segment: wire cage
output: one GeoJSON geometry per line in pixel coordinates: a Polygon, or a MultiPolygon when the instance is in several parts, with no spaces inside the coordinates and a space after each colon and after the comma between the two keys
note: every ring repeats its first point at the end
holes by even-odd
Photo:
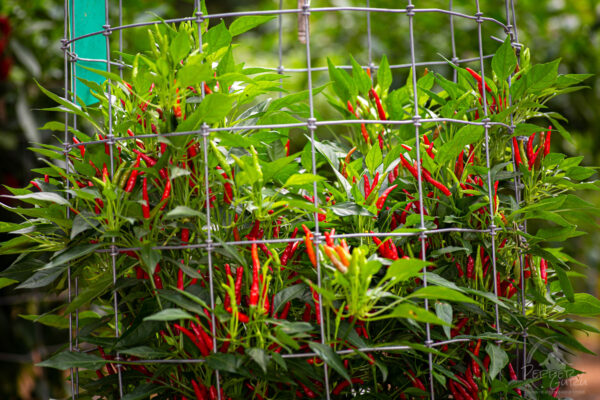
{"type": "MultiPolygon", "coordinates": [[[[279,74],[299,75],[305,82],[308,93],[308,117],[303,122],[246,126],[242,124],[223,128],[212,128],[206,123],[197,131],[173,132],[129,136],[114,131],[112,122],[108,123],[108,134],[105,138],[82,143],[74,143],[71,128],[77,128],[77,118],[66,112],[64,137],[65,155],[75,146],[106,145],[111,155],[107,173],[112,177],[117,167],[113,163],[117,143],[158,136],[169,137],[192,135],[199,137],[203,156],[205,192],[210,192],[208,155],[212,151],[208,140],[211,134],[218,131],[236,132],[263,129],[297,129],[305,132],[311,143],[311,173],[317,175],[315,139],[322,129],[339,126],[357,126],[363,122],[384,124],[394,127],[406,126],[413,130],[418,144],[423,124],[430,122],[482,126],[485,130],[485,148],[487,173],[488,207],[493,215],[493,184],[490,172],[490,129],[497,125],[512,133],[514,127],[487,119],[487,105],[491,101],[484,90],[481,95],[485,117],[479,121],[443,119],[419,114],[417,68],[443,68],[456,81],[458,72],[447,67],[449,62],[458,65],[470,63],[480,70],[483,80],[489,72],[487,60],[494,55],[486,51],[486,43],[505,42],[498,32],[508,35],[518,57],[521,48],[518,37],[514,0],[507,0],[486,5],[494,10],[486,10],[478,1],[418,2],[434,4],[435,8],[423,8],[409,0],[393,6],[389,2],[366,0],[361,5],[324,5],[308,0],[298,0],[298,5],[281,0],[271,9],[242,11],[214,14],[201,12],[200,2],[195,0],[193,13],[176,19],[131,23],[123,20],[122,2],[104,1],[104,29],[74,37],[71,24],[75,13],[73,0],[64,0],[65,19],[63,40],[65,79],[64,98],[74,98],[78,84],[79,63],[103,65],[108,73],[118,72],[122,78],[130,66],[123,57],[123,37],[133,29],[158,24],[188,22],[195,25],[199,33],[202,22],[253,15],[276,16],[271,33],[277,38],[272,58],[278,65],[260,65],[279,74]],[[314,97],[315,83],[327,68],[324,58],[330,50],[315,49],[320,34],[319,26],[310,22],[323,15],[336,21],[348,14],[363,21],[366,35],[361,43],[364,47],[363,68],[374,71],[378,69],[375,59],[376,34],[391,27],[376,25],[380,17],[394,18],[398,25],[391,28],[405,39],[407,51],[404,59],[392,60],[390,67],[395,74],[405,74],[410,70],[414,114],[402,120],[321,119],[314,97]],[[438,60],[419,61],[419,17],[423,14],[436,14],[448,24],[438,28],[448,41],[447,49],[440,49],[441,56],[438,60]],[[78,55],[79,40],[91,37],[103,38],[107,55],[94,58],[78,55]],[[471,27],[477,35],[476,49],[462,49],[455,39],[457,24],[471,27]],[[287,67],[286,53],[291,47],[304,53],[304,66],[287,67]],[[299,41],[293,44],[285,43],[284,32],[289,26],[298,31],[299,41]],[[485,11],[504,16],[502,20],[490,17],[485,11]],[[484,35],[485,27],[490,27],[491,35],[484,35]]],[[[462,234],[474,232],[489,234],[494,294],[498,297],[496,235],[499,229],[493,222],[478,229],[455,227],[432,229],[427,227],[422,202],[426,195],[423,188],[424,177],[418,167],[419,230],[412,232],[351,233],[332,235],[335,239],[384,237],[388,238],[417,237],[423,244],[428,237],[452,232],[462,234]]],[[[257,239],[223,242],[213,240],[213,219],[210,196],[206,196],[205,219],[205,240],[194,243],[178,243],[155,246],[155,250],[200,250],[206,259],[209,285],[209,306],[214,309],[216,303],[214,288],[218,283],[214,276],[214,252],[225,246],[246,246],[250,243],[269,244],[300,242],[301,238],[273,239],[257,239]]],[[[121,335],[120,320],[121,307],[117,285],[117,260],[128,252],[142,250],[138,248],[118,248],[114,236],[111,244],[96,251],[109,254],[112,260],[112,274],[115,339],[121,335]]],[[[86,351],[79,341],[79,311],[69,316],[69,350],[86,351]]],[[[445,345],[472,340],[461,338],[438,341],[432,339],[430,323],[426,323],[424,347],[439,350],[445,345]]],[[[522,340],[518,354],[520,378],[526,380],[527,329],[516,333],[522,340]]],[[[159,359],[136,360],[141,364],[180,364],[203,363],[204,359],[159,359]]],[[[118,353],[113,355],[119,395],[123,398],[127,393],[119,363],[122,359],[118,353]]],[[[358,350],[364,353],[377,352],[396,352],[412,349],[404,345],[367,347],[358,350]]],[[[429,368],[429,381],[426,388],[433,400],[436,392],[433,357],[430,351],[427,356],[429,368]]],[[[313,235],[316,248],[325,241],[318,214],[315,210],[313,235]]],[[[327,362],[322,369],[323,396],[330,400],[332,390],[327,362]]],[[[70,303],[78,293],[78,282],[69,272],[68,289],[70,303]]],[[[73,400],[79,393],[78,369],[71,369],[71,387],[73,400]]],[[[498,304],[494,304],[495,327],[498,337],[504,333],[498,304]]],[[[312,358],[320,355],[313,351],[282,354],[283,358],[312,358]]],[[[216,319],[211,313],[212,352],[217,352],[216,319]]],[[[218,369],[214,371],[217,397],[222,399],[220,373],[218,369]]],[[[319,343],[326,345],[327,340],[321,311],[319,343]]],[[[321,286],[322,264],[316,257],[317,286],[321,286]]],[[[515,177],[514,187],[517,203],[520,195],[519,181],[515,177]]],[[[525,292],[521,287],[520,299],[522,309],[525,314],[525,292]]],[[[313,182],[313,196],[318,209],[317,183],[313,182]]],[[[427,260],[426,247],[421,246],[420,259],[427,260]]],[[[422,285],[428,286],[427,271],[424,267],[422,285]]],[[[351,354],[355,349],[342,349],[337,354],[351,354]]],[[[420,148],[416,145],[416,161],[421,159],[420,148]]],[[[424,308],[428,310],[433,306],[424,298],[424,308]]],[[[108,115],[112,116],[112,102],[108,101],[108,115]]],[[[318,307],[322,309],[322,296],[318,293],[318,307]]],[[[351,65],[338,67],[351,70],[351,65]]]]}

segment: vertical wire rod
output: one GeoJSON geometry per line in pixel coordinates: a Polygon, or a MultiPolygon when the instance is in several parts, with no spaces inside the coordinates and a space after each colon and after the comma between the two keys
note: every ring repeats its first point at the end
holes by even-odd
{"type": "MultiPolygon", "coordinates": [[[[212,242],[212,228],[210,207],[209,180],[208,155],[208,136],[210,135],[209,126],[203,122],[202,129],[204,160],[205,189],[206,201],[206,211],[207,239],[208,248],[207,249],[207,255],[209,278],[209,285],[210,305],[213,312],[211,312],[211,321],[212,349],[213,353],[217,353],[216,330],[215,308],[214,285],[214,278],[212,258],[212,246],[210,245],[212,242]]],[[[219,373],[216,369],[216,384],[218,399],[221,400],[220,385],[219,373]]]]}
{"type": "MultiPolygon", "coordinates": [[[[213,354],[217,352],[216,332],[216,320],[214,312],[215,307],[214,290],[214,279],[212,259],[212,227],[210,207],[208,156],[208,138],[210,134],[209,127],[206,123],[203,123],[201,129],[203,141],[204,165],[205,190],[206,198],[205,206],[206,208],[207,241],[208,246],[207,251],[207,255],[209,278],[209,290],[211,311],[211,322],[212,350],[213,354]]],[[[202,33],[201,26],[203,19],[201,5],[199,0],[195,0],[195,14],[197,27],[199,52],[202,53],[202,33]]],[[[215,376],[217,395],[218,400],[222,400],[220,381],[220,374],[219,370],[215,370],[215,376]]],[[[203,100],[205,95],[204,85],[201,85],[201,94],[203,100]]]]}
{"type": "MultiPolygon", "coordinates": [[[[67,40],[69,40],[69,32],[68,25],[70,20],[69,15],[69,0],[64,0],[64,22],[63,31],[62,48],[64,55],[64,97],[68,99],[69,93],[69,61],[67,40]]],[[[65,169],[67,176],[69,173],[69,163],[68,158],[69,134],[68,130],[69,122],[69,116],[68,112],[64,112],[65,124],[64,136],[65,156],[65,161],[66,165],[65,169]]],[[[69,347],[69,351],[73,351],[73,322],[72,313],[70,312],[68,316],[69,334],[68,332],[69,347]]],[[[70,264],[67,269],[68,302],[71,303],[72,299],[71,274],[70,264]]],[[[70,368],[71,399],[75,400],[75,394],[74,369],[70,368]]],[[[70,217],[70,210],[67,206],[66,214],[68,220],[70,217]]],[[[68,189],[65,195],[68,201],[70,197],[68,189]]],[[[68,188],[70,180],[66,179],[67,190],[68,188]]]]}
{"type": "MultiPolygon", "coordinates": [[[[456,55],[455,31],[454,28],[454,16],[451,12],[450,15],[450,25],[451,37],[452,63],[455,64],[457,63],[458,59],[456,55]]],[[[453,80],[456,84],[457,80],[457,70],[454,68],[452,68],[453,72],[453,80]]],[[[453,0],[449,0],[449,11],[453,12],[453,0]]]]}
{"type": "MultiPolygon", "coordinates": [[[[277,15],[278,23],[278,68],[277,70],[278,74],[283,75],[283,34],[283,16],[281,12],[277,15]]],[[[281,11],[283,8],[283,0],[279,0],[279,10],[281,11]]],[[[279,78],[281,89],[283,85],[283,78],[279,78]]],[[[284,94],[280,90],[279,95],[280,99],[284,94]]]]}
{"type": "MultiPolygon", "coordinates": [[[[420,225],[421,229],[425,230],[422,177],[420,151],[420,141],[419,126],[421,126],[419,113],[417,81],[416,74],[415,46],[414,33],[414,6],[411,0],[409,0],[406,8],[409,21],[409,33],[412,70],[412,79],[414,102],[414,113],[413,118],[415,130],[416,146],[415,144],[417,163],[417,174],[420,220],[420,225]]],[[[433,361],[431,352],[428,352],[429,381],[430,399],[434,400],[435,398],[433,375],[433,361]]],[[[425,244],[426,236],[423,232],[420,236],[421,244],[421,259],[426,260],[425,244]]],[[[432,343],[431,338],[431,328],[429,323],[426,323],[426,339],[425,346],[430,347],[432,343]]],[[[427,287],[427,271],[425,266],[423,269],[423,287],[427,287]]],[[[429,304],[428,299],[424,299],[424,306],[427,311],[429,310],[429,304]]]]}
{"type": "MultiPolygon", "coordinates": [[[[371,16],[371,12],[366,10],[367,20],[367,37],[368,59],[368,66],[370,73],[372,83],[373,81],[373,68],[374,66],[372,54],[372,39],[371,16]]],[[[370,0],[366,0],[366,7],[370,9],[370,0]]]]}
{"type": "MultiPolygon", "coordinates": [[[[71,74],[72,79],[70,81],[72,95],[71,96],[73,103],[77,103],[76,93],[77,95],[77,71],[76,60],[72,59],[70,66],[71,74]]],[[[74,347],[75,351],[79,351],[79,308],[75,309],[74,347]]],[[[75,368],[75,391],[76,395],[79,395],[79,368],[75,368]]],[[[75,0],[71,0],[71,5],[70,20],[74,24],[75,18],[75,0]]],[[[79,292],[78,277],[75,275],[74,280],[75,291],[74,289],[74,297],[78,296],[79,292]]],[[[72,115],[73,128],[77,130],[77,115],[72,115]]],[[[73,42],[72,48],[75,55],[77,51],[76,46],[76,42],[73,42]]],[[[70,181],[67,179],[67,190],[70,186],[70,181]]],[[[66,175],[69,176],[69,172],[66,168],[66,175]]],[[[68,159],[66,162],[68,168],[68,159]]],[[[74,32],[72,36],[76,36],[74,32]]]]}
{"type": "MultiPolygon", "coordinates": [[[[304,0],[304,4],[302,12],[305,19],[306,35],[306,54],[307,76],[307,82],[309,94],[309,101],[310,117],[308,121],[308,128],[310,136],[311,146],[311,151],[312,171],[315,176],[317,172],[316,163],[315,134],[316,122],[314,115],[314,102],[313,95],[311,66],[310,29],[310,0],[304,0]]],[[[316,209],[313,215],[315,226],[315,241],[314,239],[315,252],[318,256],[320,236],[319,232],[318,207],[318,193],[316,181],[313,181],[313,192],[314,204],[316,209]]],[[[320,328],[321,344],[326,345],[326,336],[323,316],[322,297],[319,292],[317,296],[319,304],[314,306],[319,308],[319,324],[320,328]]],[[[330,391],[328,369],[327,363],[323,363],[325,398],[330,400],[330,391]]],[[[316,257],[317,267],[317,285],[320,289],[322,285],[321,272],[320,257],[316,257]]]]}
{"type": "MultiPolygon", "coordinates": [[[[118,294],[116,286],[117,279],[116,264],[116,258],[119,253],[116,250],[116,240],[113,236],[111,239],[111,252],[110,254],[112,267],[113,287],[113,303],[115,330],[115,336],[117,339],[120,335],[119,328],[118,298],[118,294]]],[[[109,77],[107,80],[108,100],[108,133],[107,137],[109,146],[110,172],[111,180],[114,175],[114,148],[115,144],[113,132],[112,99],[112,82],[109,77]]],[[[106,64],[107,72],[111,73],[110,54],[110,33],[109,0],[105,0],[105,17],[104,34],[106,42],[106,64]]],[[[121,399],[124,395],[121,365],[116,364],[119,393],[121,399]]],[[[120,359],[118,351],[115,358],[120,359]]]]}
{"type": "MultiPolygon", "coordinates": [[[[490,221],[489,227],[491,236],[493,277],[494,287],[494,294],[498,298],[498,284],[496,258],[495,237],[496,233],[493,218],[494,213],[493,194],[490,166],[489,131],[489,126],[487,122],[484,126],[485,136],[485,150],[486,156],[487,178],[489,203],[490,221]]],[[[479,0],[476,0],[478,36],[479,56],[482,84],[482,92],[484,120],[489,123],[487,105],[487,99],[485,85],[485,71],[483,55],[482,25],[483,21],[482,17],[483,15],[480,10],[479,0]]],[[[493,304],[495,309],[496,333],[501,334],[499,311],[499,307],[497,303],[493,304]]]]}
{"type": "MultiPolygon", "coordinates": [[[[515,0],[505,0],[510,3],[510,10],[512,14],[512,31],[514,36],[511,35],[511,40],[515,43],[519,43],[518,30],[515,9],[515,0]]],[[[528,335],[526,326],[523,333],[523,355],[521,376],[523,381],[527,379],[527,337],[528,335]]],[[[521,252],[520,258],[521,266],[520,270],[521,276],[521,283],[522,281],[521,290],[522,313],[524,317],[526,314],[525,283],[524,285],[524,257],[521,252]]],[[[517,61],[520,62],[520,48],[516,48],[517,61]]],[[[527,222],[525,221],[523,229],[526,233],[527,230],[527,222]]],[[[510,17],[508,11],[508,5],[507,7],[507,21],[510,21],[510,17]]],[[[520,190],[518,193],[518,198],[520,201],[520,190]]],[[[511,114],[511,126],[513,123],[511,114]]]]}

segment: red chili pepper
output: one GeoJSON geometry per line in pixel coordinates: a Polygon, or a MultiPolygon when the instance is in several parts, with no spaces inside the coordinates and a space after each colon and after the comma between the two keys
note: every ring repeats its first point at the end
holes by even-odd
{"type": "Polygon", "coordinates": [[[312,294],[315,307],[315,311],[316,317],[317,322],[320,323],[321,320],[320,315],[320,311],[318,295],[317,291],[310,287],[310,290],[312,294]]]}
{"type": "Polygon", "coordinates": [[[459,384],[455,384],[456,388],[456,389],[461,395],[463,399],[468,400],[475,400],[468,394],[463,386],[459,384]]]}
{"type": "Polygon", "coordinates": [[[400,155],[401,162],[404,167],[409,170],[409,172],[416,178],[414,179],[418,179],[418,173],[417,169],[406,160],[403,155],[400,155]]]}
{"type": "Polygon", "coordinates": [[[312,307],[309,303],[305,303],[305,308],[302,319],[304,323],[305,322],[309,322],[311,317],[312,307]]]}
{"type": "Polygon", "coordinates": [[[290,152],[290,139],[288,139],[285,145],[286,151],[286,157],[289,156],[290,152]]]}
{"type": "Polygon", "coordinates": [[[143,189],[142,193],[143,197],[143,202],[142,207],[143,215],[145,219],[149,219],[150,217],[150,213],[149,198],[147,188],[147,179],[148,178],[144,177],[143,182],[143,189]]]}
{"type": "Polygon", "coordinates": [[[532,160],[534,155],[533,146],[533,140],[535,139],[536,133],[534,132],[529,138],[527,142],[527,147],[526,151],[528,160],[529,169],[531,169],[532,160]]]}
{"type": "MultiPolygon", "coordinates": [[[[508,365],[509,373],[511,380],[516,381],[518,381],[518,379],[514,369],[511,363],[509,361],[508,365]]],[[[520,396],[522,395],[522,391],[518,388],[515,388],[514,391],[520,396]]]]}
{"type": "Polygon", "coordinates": [[[304,239],[306,247],[306,251],[309,258],[313,266],[316,267],[317,265],[317,260],[315,252],[312,241],[312,232],[303,224],[302,223],[302,227],[305,233],[305,239],[304,239]]]}
{"type": "Polygon", "coordinates": [[[425,179],[427,181],[430,183],[444,194],[449,197],[451,194],[450,190],[444,185],[440,182],[436,181],[438,180],[433,179],[429,171],[422,167],[422,175],[425,179]]]}
{"type": "Polygon", "coordinates": [[[173,326],[178,330],[181,332],[191,340],[196,346],[200,351],[203,356],[210,354],[209,350],[208,350],[203,342],[190,331],[186,328],[174,322],[173,326]]]}
{"type": "Polygon", "coordinates": [[[448,380],[448,387],[450,390],[455,400],[462,400],[464,399],[462,395],[460,394],[456,388],[456,387],[460,385],[456,384],[453,380],[448,380]]]}
{"type": "Polygon", "coordinates": [[[468,279],[474,279],[474,268],[475,262],[472,256],[470,254],[467,259],[467,270],[466,274],[468,279]]]}
{"type": "Polygon", "coordinates": [[[462,150],[458,157],[458,158],[455,164],[455,173],[456,177],[460,179],[462,175],[464,168],[464,159],[463,161],[464,155],[464,150],[462,150]]]}
{"type": "Polygon", "coordinates": [[[466,372],[465,373],[466,380],[470,387],[473,397],[477,398],[478,387],[476,383],[473,378],[473,374],[470,368],[467,368],[466,372]]]}
{"type": "Polygon", "coordinates": [[[469,320],[469,319],[465,317],[466,318],[462,318],[457,324],[454,329],[451,330],[451,338],[453,338],[458,335],[463,328],[467,323],[469,320]]]}
{"type": "Polygon", "coordinates": [[[514,137],[512,138],[513,144],[513,149],[515,160],[517,167],[522,164],[523,164],[523,162],[521,158],[519,147],[519,145],[516,137],[514,137]]]}
{"type": "Polygon", "coordinates": [[[164,202],[160,209],[162,210],[166,207],[168,198],[170,197],[170,194],[172,186],[170,179],[168,181],[167,179],[165,186],[160,202],[164,202]]]}
{"type": "Polygon", "coordinates": [[[365,383],[364,382],[363,380],[359,378],[353,378],[349,381],[345,380],[341,382],[333,389],[332,394],[334,395],[338,395],[351,384],[353,384],[357,383],[361,385],[365,383]]]}
{"type": "Polygon", "coordinates": [[[543,153],[545,158],[549,153],[550,151],[551,140],[552,126],[549,126],[548,130],[545,137],[544,147],[544,151],[543,153]]]}
{"type": "Polygon", "coordinates": [[[552,397],[557,399],[558,395],[560,389],[560,385],[556,387],[553,392],[552,397]]]}
{"type": "Polygon", "coordinates": [[[361,131],[363,138],[367,144],[370,144],[370,138],[368,132],[364,123],[362,123],[361,126],[361,131]]]}
{"type": "Polygon", "coordinates": [[[537,158],[538,160],[539,153],[543,150],[544,146],[544,133],[541,133],[540,139],[539,142],[540,142],[537,149],[533,155],[532,158],[529,163],[529,168],[531,171],[532,167],[535,165],[537,158]]]}
{"type": "Polygon", "coordinates": [[[366,199],[369,195],[371,191],[368,174],[367,176],[365,173],[363,183],[364,181],[364,191],[365,197],[366,199]]]}
{"type": "Polygon", "coordinates": [[[286,319],[288,315],[291,306],[291,302],[289,300],[284,306],[284,307],[281,313],[278,318],[279,319],[286,319]]]}
{"type": "Polygon", "coordinates": [[[309,388],[301,382],[300,381],[296,382],[299,384],[308,398],[316,398],[316,394],[309,388]]]}
{"type": "Polygon", "coordinates": [[[397,184],[387,188],[378,199],[376,203],[376,206],[379,211],[381,211],[389,194],[398,186],[397,184]]]}
{"type": "Polygon", "coordinates": [[[204,386],[204,385],[196,383],[196,381],[192,379],[191,381],[194,391],[196,398],[196,400],[207,400],[206,394],[206,390],[204,386]]]}
{"type": "Polygon", "coordinates": [[[153,167],[157,162],[155,159],[143,153],[136,149],[133,149],[132,151],[143,159],[149,167],[153,167]]]}
{"type": "Polygon", "coordinates": [[[461,266],[459,262],[457,262],[455,263],[458,273],[459,277],[465,276],[464,275],[464,273],[461,266]]]}
{"type": "MultiPolygon", "coordinates": [[[[86,156],[85,155],[86,149],[84,145],[81,145],[77,147],[79,148],[82,159],[86,156]]],[[[75,137],[73,137],[73,142],[76,144],[82,143],[75,137]]]]}
{"type": "Polygon", "coordinates": [[[243,266],[238,266],[236,269],[236,273],[235,286],[234,291],[235,289],[235,300],[238,306],[241,302],[241,293],[242,285],[243,273],[244,269],[243,266]]]}
{"type": "Polygon", "coordinates": [[[252,243],[251,248],[251,253],[253,265],[253,269],[252,282],[250,292],[249,306],[257,306],[259,299],[259,272],[260,264],[258,256],[258,249],[256,243],[252,243]]]}
{"type": "Polygon", "coordinates": [[[375,101],[378,113],[380,120],[387,120],[386,115],[384,110],[380,99],[378,95],[372,87],[369,92],[369,96],[375,101]]]}
{"type": "Polygon", "coordinates": [[[548,281],[547,274],[547,262],[546,260],[542,258],[540,262],[540,275],[542,280],[544,280],[544,282],[546,285],[548,281]]]}
{"type": "Polygon", "coordinates": [[[140,160],[141,158],[138,154],[137,160],[135,164],[125,188],[125,192],[129,192],[128,193],[132,192],[134,187],[135,187],[136,179],[139,172],[139,170],[137,169],[140,165],[140,160]]]}
{"type": "MultiPolygon", "coordinates": [[[[466,69],[475,79],[478,83],[480,93],[482,93],[482,88],[483,80],[481,76],[476,72],[470,68],[467,67],[466,69]]],[[[487,83],[486,81],[485,86],[487,92],[491,92],[491,89],[487,83]]]]}
{"type": "Polygon", "coordinates": [[[413,371],[409,369],[408,372],[408,373],[410,376],[414,387],[424,391],[426,390],[424,385],[420,379],[416,377],[413,371]]]}
{"type": "Polygon", "coordinates": [[[210,354],[210,350],[211,344],[207,343],[206,342],[202,335],[202,328],[194,323],[195,322],[190,322],[190,327],[191,327],[196,339],[195,343],[204,357],[208,356],[210,354]]]}

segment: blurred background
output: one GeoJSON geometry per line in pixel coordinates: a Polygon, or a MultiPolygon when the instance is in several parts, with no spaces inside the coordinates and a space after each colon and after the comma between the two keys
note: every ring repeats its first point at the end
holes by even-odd
{"type": "MultiPolygon", "coordinates": [[[[36,81],[58,94],[64,91],[62,39],[64,23],[64,2],[55,0],[1,0],[0,5],[0,176],[0,184],[11,186],[25,186],[32,178],[31,169],[40,165],[34,154],[26,149],[36,143],[57,143],[52,133],[40,129],[45,123],[63,117],[43,108],[55,106],[38,89],[36,81]]],[[[45,294],[0,287],[0,399],[35,399],[64,398],[67,394],[67,382],[60,372],[37,368],[32,365],[63,346],[68,337],[66,327],[35,324],[19,315],[39,315],[64,302],[64,294],[45,294]]],[[[516,11],[519,41],[531,49],[532,62],[539,63],[561,58],[561,73],[598,73],[600,62],[600,0],[517,0],[516,11]]],[[[326,56],[338,64],[349,64],[348,52],[365,66],[370,60],[367,43],[367,22],[365,13],[316,13],[311,16],[311,46],[314,67],[326,66],[326,56]]],[[[554,134],[554,151],[583,156],[586,166],[600,165],[600,75],[586,81],[587,89],[559,97],[549,105],[568,119],[567,127],[575,138],[575,144],[564,142],[554,134]]],[[[372,14],[372,60],[376,65],[385,53],[391,64],[409,63],[407,19],[404,15],[372,14]]],[[[416,61],[441,61],[452,56],[448,16],[420,13],[416,18],[416,61]]],[[[582,229],[592,233],[569,241],[566,245],[570,254],[590,268],[574,267],[577,289],[598,295],[598,268],[600,256],[598,221],[592,221],[582,229]]],[[[244,34],[237,40],[245,45],[238,49],[237,62],[243,61],[249,66],[278,67],[278,28],[275,20],[258,29],[244,34]]],[[[193,15],[193,1],[136,0],[123,2],[123,21],[128,23],[193,15]]],[[[575,368],[588,372],[562,389],[562,396],[585,400],[600,398],[599,361],[595,355],[575,355],[575,368]]],[[[302,68],[305,64],[305,48],[297,39],[297,16],[283,16],[283,64],[285,68],[302,68]]],[[[243,10],[265,10],[279,7],[279,0],[206,0],[209,13],[243,10]]],[[[455,36],[459,58],[476,57],[477,33],[475,22],[455,19],[455,36]]],[[[147,49],[146,27],[124,32],[124,51],[133,53],[147,49]]],[[[505,23],[504,1],[482,2],[482,12],[505,23]]],[[[484,47],[489,54],[497,46],[491,36],[504,38],[504,32],[486,25],[484,47]]],[[[331,0],[311,2],[314,7],[351,5],[364,7],[365,1],[331,0]]],[[[286,85],[291,89],[306,88],[306,75],[294,73],[286,85]]],[[[424,0],[415,2],[417,7],[448,8],[448,0],[424,0]]],[[[457,10],[475,14],[475,2],[471,0],[454,0],[457,10]]],[[[592,352],[600,351],[600,337],[593,335],[580,339],[592,352]]],[[[118,25],[118,2],[110,0],[111,24],[118,25]]],[[[401,68],[393,73],[396,87],[407,78],[407,70],[401,68]]],[[[315,86],[327,80],[327,72],[314,74],[315,86]]],[[[390,7],[390,1],[371,0],[371,7],[390,7]]],[[[600,206],[600,194],[587,192],[588,200],[600,206]]],[[[283,0],[283,8],[296,8],[297,0],[283,0]]],[[[0,221],[8,221],[13,216],[0,209],[0,221]]],[[[0,260],[0,271],[10,265],[10,257],[0,260]]],[[[445,74],[451,73],[445,65],[433,68],[445,74]]],[[[585,321],[600,327],[596,320],[585,321]]],[[[2,185],[0,194],[7,193],[2,185]]],[[[110,39],[118,41],[117,34],[110,39]]],[[[328,109],[322,111],[327,118],[328,109]]]]}

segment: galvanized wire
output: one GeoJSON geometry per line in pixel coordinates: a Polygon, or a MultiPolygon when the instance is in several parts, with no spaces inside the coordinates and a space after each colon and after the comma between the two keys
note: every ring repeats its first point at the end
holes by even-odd
{"type": "MultiPolygon", "coordinates": [[[[310,138],[312,173],[317,174],[315,141],[317,128],[326,126],[368,124],[382,124],[389,127],[413,124],[417,144],[420,138],[420,127],[425,123],[443,123],[483,126],[485,134],[485,146],[490,217],[494,210],[489,148],[490,144],[489,129],[497,125],[513,134],[514,128],[511,115],[511,125],[491,121],[488,117],[486,89],[482,90],[483,120],[478,122],[441,118],[424,118],[419,115],[418,88],[415,70],[421,66],[447,65],[447,61],[416,61],[414,32],[418,30],[415,16],[425,13],[443,14],[449,17],[452,63],[457,64],[479,61],[482,79],[485,80],[485,61],[494,55],[484,53],[482,25],[487,22],[503,29],[509,37],[518,55],[521,45],[518,41],[514,0],[505,0],[506,23],[484,16],[480,8],[479,0],[475,0],[476,14],[471,15],[455,11],[453,1],[449,0],[448,9],[415,7],[410,0],[405,8],[383,8],[371,7],[370,0],[366,0],[366,7],[311,7],[310,0],[304,0],[298,8],[284,9],[282,0],[277,9],[210,14],[202,14],[199,0],[194,0],[195,12],[193,16],[123,25],[122,0],[118,0],[118,26],[110,26],[109,0],[105,0],[105,23],[103,30],[75,37],[69,28],[74,5],[72,0],[64,0],[64,37],[61,42],[64,53],[65,87],[65,99],[76,92],[76,62],[81,61],[104,63],[108,72],[116,65],[122,78],[124,68],[130,67],[123,62],[123,32],[129,29],[164,23],[192,22],[197,25],[199,40],[199,51],[202,51],[201,23],[206,20],[254,15],[276,15],[278,23],[278,67],[267,67],[279,73],[306,73],[309,96],[309,117],[306,122],[245,126],[241,125],[221,128],[212,128],[205,124],[198,131],[172,132],[121,137],[115,137],[112,128],[112,101],[108,101],[109,131],[106,139],[89,141],[76,146],[89,146],[102,143],[107,144],[110,152],[110,175],[114,173],[113,148],[118,141],[158,137],[193,135],[201,136],[204,161],[204,188],[206,195],[206,241],[200,243],[154,246],[156,250],[204,249],[207,253],[209,280],[210,305],[214,310],[215,302],[212,254],[215,248],[230,245],[247,245],[253,243],[285,243],[296,242],[303,239],[268,239],[221,242],[213,242],[210,205],[208,157],[210,150],[208,139],[212,132],[226,131],[233,132],[266,129],[305,128],[310,138]],[[389,65],[391,69],[412,68],[412,91],[414,106],[412,118],[405,120],[322,120],[316,119],[312,73],[327,70],[327,67],[312,67],[311,35],[310,22],[312,13],[354,12],[365,14],[367,27],[367,64],[362,67],[376,72],[378,66],[373,63],[372,14],[405,14],[408,21],[410,63],[389,65]],[[285,68],[283,46],[283,19],[284,15],[297,15],[305,20],[306,34],[306,68],[285,68]],[[478,57],[461,59],[457,55],[454,23],[456,17],[477,23],[478,57]],[[79,58],[75,47],[76,41],[102,34],[106,39],[107,54],[105,59],[79,58]],[[111,32],[119,32],[119,61],[111,60],[111,32]]],[[[420,146],[416,145],[417,178],[420,220],[419,229],[404,232],[354,233],[332,235],[333,238],[404,237],[418,237],[421,242],[421,259],[426,260],[425,242],[429,236],[445,233],[482,233],[490,235],[491,240],[494,293],[498,298],[496,271],[497,261],[495,237],[499,229],[491,218],[487,229],[472,229],[456,227],[437,229],[426,229],[423,204],[424,195],[421,168],[420,146]]],[[[141,250],[141,248],[118,248],[113,237],[110,249],[98,249],[97,253],[108,253],[111,258],[113,279],[113,310],[115,317],[115,338],[119,337],[119,320],[116,261],[121,252],[141,250]]],[[[336,350],[337,354],[401,351],[411,350],[410,345],[391,346],[336,350]]],[[[205,358],[195,359],[159,359],[137,360],[134,364],[184,364],[203,363],[205,358]]],[[[426,337],[423,344],[429,348],[467,341],[472,339],[458,338],[433,342],[431,335],[431,325],[426,323],[426,337]]],[[[69,351],[77,351],[78,317],[73,329],[73,317],[69,313],[69,351]]],[[[121,359],[118,353],[112,363],[116,364],[119,394],[123,398],[124,390],[120,366],[132,363],[121,359]]],[[[64,150],[65,156],[75,146],[69,134],[69,115],[65,112],[64,150]]],[[[320,232],[317,210],[313,213],[314,227],[314,242],[316,249],[325,238],[320,232]]],[[[320,312],[320,344],[328,343],[323,321],[322,299],[319,292],[317,299],[320,312]]],[[[430,399],[435,397],[432,354],[428,351],[429,385],[430,399]]],[[[527,332],[525,328],[522,333],[516,333],[522,337],[522,378],[526,378],[525,371],[527,332]]],[[[72,285],[71,269],[68,268],[68,300],[70,303],[77,289],[77,281],[72,285]]],[[[212,352],[217,353],[215,314],[211,313],[212,352]]],[[[323,366],[325,398],[331,398],[327,363],[323,366]]],[[[71,387],[73,400],[78,392],[77,370],[71,369],[71,387]]],[[[282,358],[305,358],[319,356],[314,352],[283,354],[282,358]]],[[[494,304],[497,336],[502,335],[498,303],[494,304]]],[[[322,267],[317,256],[317,287],[322,286],[322,267]]],[[[514,181],[517,203],[521,200],[519,176],[514,181]]],[[[313,185],[314,205],[318,211],[318,194],[316,181],[313,185]]],[[[215,372],[218,399],[221,399],[219,370],[215,372]]],[[[427,270],[423,268],[423,287],[428,286],[427,270]]],[[[521,307],[525,313],[525,296],[521,289],[521,307]]],[[[521,279],[523,280],[523,257],[521,253],[521,279]]],[[[424,299],[424,308],[429,310],[429,301],[424,299]]],[[[348,64],[338,68],[352,69],[348,64]]],[[[71,174],[67,161],[66,174],[71,174]]],[[[457,77],[455,69],[452,76],[456,82],[457,77]]],[[[74,116],[73,127],[77,123],[74,116]]],[[[504,333],[507,337],[514,333],[504,333]]],[[[67,216],[72,217],[68,209],[67,216]]]]}

